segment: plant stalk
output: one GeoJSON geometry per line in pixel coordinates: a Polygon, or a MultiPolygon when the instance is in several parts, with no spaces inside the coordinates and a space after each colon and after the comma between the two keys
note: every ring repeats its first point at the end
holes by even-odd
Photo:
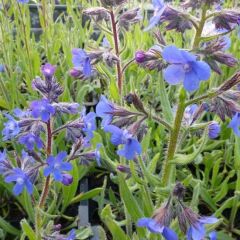
{"type": "Polygon", "coordinates": [[[122,69],[120,60],[119,42],[119,38],[117,28],[117,24],[115,18],[115,16],[113,10],[112,10],[108,13],[110,13],[111,21],[113,36],[115,52],[116,55],[119,59],[119,60],[116,65],[117,71],[117,79],[118,89],[120,96],[122,93],[122,85],[123,80],[122,69]]]}
{"type": "Polygon", "coordinates": [[[185,106],[185,102],[186,94],[184,89],[181,89],[179,97],[179,103],[177,109],[176,115],[175,117],[173,129],[170,134],[169,144],[168,149],[167,156],[163,165],[162,174],[162,182],[163,186],[169,186],[174,180],[175,182],[175,164],[171,163],[171,160],[173,160],[177,145],[183,117],[184,116],[185,106]]]}

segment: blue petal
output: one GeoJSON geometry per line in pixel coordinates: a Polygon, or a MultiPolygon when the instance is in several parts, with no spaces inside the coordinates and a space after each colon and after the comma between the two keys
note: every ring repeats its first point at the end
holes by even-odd
{"type": "Polygon", "coordinates": [[[187,237],[186,235],[187,239],[188,240],[192,240],[192,226],[190,226],[187,232],[187,237]]]}
{"type": "Polygon", "coordinates": [[[185,58],[183,57],[182,53],[183,52],[176,47],[177,46],[171,45],[173,46],[169,46],[165,47],[162,53],[162,55],[163,59],[169,63],[174,64],[183,64],[187,62],[185,58]]]}
{"type": "Polygon", "coordinates": [[[46,161],[47,161],[48,165],[53,166],[55,161],[55,160],[54,156],[49,156],[46,161]]]}
{"type": "Polygon", "coordinates": [[[51,167],[46,167],[43,171],[44,176],[47,177],[48,176],[53,172],[53,168],[51,167]]]}
{"type": "Polygon", "coordinates": [[[204,224],[214,224],[218,222],[219,221],[216,217],[210,216],[212,217],[202,217],[199,219],[199,223],[200,222],[204,224]]]}
{"type": "Polygon", "coordinates": [[[189,52],[184,50],[180,50],[182,55],[186,62],[190,63],[191,62],[195,62],[197,58],[196,56],[189,52]]]}
{"type": "Polygon", "coordinates": [[[164,229],[164,226],[163,226],[158,223],[153,219],[150,220],[152,221],[149,221],[148,227],[149,231],[153,232],[154,233],[162,233],[164,229]]]}
{"type": "Polygon", "coordinates": [[[199,87],[200,82],[198,77],[194,71],[190,71],[185,74],[185,78],[183,82],[184,86],[184,87],[187,91],[191,92],[198,89],[199,87]]]}
{"type": "Polygon", "coordinates": [[[49,120],[50,116],[49,112],[45,111],[44,110],[41,114],[41,117],[42,121],[47,122],[49,120]]]}
{"type": "Polygon", "coordinates": [[[195,227],[192,226],[192,240],[202,240],[204,238],[205,234],[205,229],[203,224],[199,224],[195,227]]]}
{"type": "Polygon", "coordinates": [[[236,113],[229,124],[228,127],[233,129],[234,133],[239,137],[240,137],[240,128],[239,130],[240,122],[240,117],[238,115],[240,114],[236,113]]]}
{"type": "Polygon", "coordinates": [[[149,22],[149,24],[144,30],[144,31],[148,31],[155,27],[159,22],[160,24],[160,20],[162,13],[161,14],[157,14],[152,17],[151,18],[149,22]]]}
{"type": "Polygon", "coordinates": [[[17,196],[18,195],[23,191],[24,185],[25,184],[19,184],[17,182],[13,189],[13,193],[17,196]]]}
{"type": "Polygon", "coordinates": [[[216,231],[213,231],[209,233],[209,236],[210,240],[217,240],[217,235],[216,231]]]}
{"type": "Polygon", "coordinates": [[[112,144],[117,145],[119,145],[123,143],[122,136],[123,138],[123,130],[122,130],[119,128],[113,125],[109,125],[104,127],[104,131],[112,133],[111,140],[112,144]]]}
{"type": "Polygon", "coordinates": [[[53,172],[53,176],[55,181],[57,181],[61,182],[63,179],[63,177],[60,171],[55,169],[53,172]]]}
{"type": "Polygon", "coordinates": [[[67,156],[67,153],[65,151],[61,151],[63,152],[58,153],[56,157],[56,161],[62,162],[67,156]]]}
{"type": "Polygon", "coordinates": [[[9,183],[15,181],[19,178],[19,176],[15,174],[11,174],[13,175],[8,175],[8,176],[4,178],[6,179],[4,179],[6,183],[9,183]]]}
{"type": "Polygon", "coordinates": [[[31,181],[27,179],[25,182],[26,188],[28,193],[31,194],[33,193],[33,186],[31,182],[29,182],[31,181]]]}
{"type": "Polygon", "coordinates": [[[175,85],[183,81],[185,77],[185,73],[182,65],[171,65],[169,66],[168,66],[164,72],[164,78],[169,84],[174,85],[175,85]]]}
{"type": "Polygon", "coordinates": [[[148,227],[149,222],[152,221],[152,218],[142,218],[138,220],[137,225],[139,227],[148,227]]]}
{"type": "Polygon", "coordinates": [[[131,160],[135,158],[136,156],[136,154],[141,154],[141,146],[139,142],[135,139],[129,139],[127,143],[127,144],[124,145],[123,149],[117,151],[118,155],[125,157],[127,160],[131,160]]]}
{"type": "Polygon", "coordinates": [[[197,73],[199,80],[208,80],[210,78],[211,74],[211,69],[210,67],[206,62],[202,61],[197,61],[193,63],[192,64],[193,70],[197,73]]]}
{"type": "Polygon", "coordinates": [[[162,234],[165,238],[167,240],[178,240],[178,237],[176,233],[171,229],[167,227],[164,227],[162,234]]]}
{"type": "Polygon", "coordinates": [[[89,57],[87,57],[84,64],[83,69],[83,74],[87,77],[89,77],[91,75],[92,69],[89,57]]]}
{"type": "Polygon", "coordinates": [[[61,170],[64,171],[69,171],[73,169],[71,168],[73,168],[71,163],[67,162],[65,162],[61,164],[61,170]]]}

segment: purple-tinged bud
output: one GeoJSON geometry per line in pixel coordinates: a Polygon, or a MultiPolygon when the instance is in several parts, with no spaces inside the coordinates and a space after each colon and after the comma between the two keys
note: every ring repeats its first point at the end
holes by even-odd
{"type": "Polygon", "coordinates": [[[62,184],[65,184],[63,185],[67,186],[71,185],[73,181],[73,177],[69,174],[62,174],[63,180],[62,178],[62,182],[61,180],[62,184]]]}
{"type": "Polygon", "coordinates": [[[146,111],[141,100],[140,99],[137,95],[136,93],[131,93],[129,94],[124,98],[129,100],[130,98],[131,100],[131,102],[137,110],[141,112],[146,113],[146,111]]]}
{"type": "Polygon", "coordinates": [[[53,225],[53,231],[60,231],[62,227],[62,225],[60,224],[56,224],[58,225],[53,225]]]}
{"type": "Polygon", "coordinates": [[[223,92],[227,91],[238,84],[240,81],[240,71],[238,71],[238,72],[234,74],[231,78],[222,84],[219,88],[219,92],[223,92]]]}
{"type": "Polygon", "coordinates": [[[220,133],[221,129],[220,125],[216,122],[215,121],[211,122],[208,126],[208,135],[210,139],[214,139],[218,137],[220,133]]]}
{"type": "Polygon", "coordinates": [[[127,173],[127,174],[131,173],[130,168],[127,166],[122,165],[118,165],[117,168],[117,170],[123,173],[127,173]]]}
{"type": "Polygon", "coordinates": [[[104,52],[102,56],[103,60],[109,67],[113,67],[115,65],[119,62],[119,58],[114,54],[110,52],[104,52]]]}
{"type": "Polygon", "coordinates": [[[70,75],[74,78],[79,79],[83,79],[84,77],[83,72],[80,70],[76,68],[72,68],[69,72],[70,75]]]}
{"type": "Polygon", "coordinates": [[[89,16],[97,18],[96,19],[96,21],[106,20],[107,22],[109,19],[109,14],[107,9],[103,7],[91,7],[93,8],[89,8],[83,11],[84,14],[89,16]]]}
{"type": "Polygon", "coordinates": [[[125,12],[120,16],[119,21],[119,25],[125,28],[126,29],[128,29],[130,25],[138,22],[141,20],[142,20],[143,17],[141,16],[141,12],[139,8],[134,8],[136,9],[129,10],[125,12]]]}
{"type": "Polygon", "coordinates": [[[160,20],[163,22],[167,21],[168,23],[168,25],[166,27],[167,30],[172,30],[174,29],[179,32],[184,32],[188,29],[191,29],[192,27],[192,22],[188,19],[188,15],[184,13],[172,8],[168,6],[167,6],[164,11],[162,15],[160,20]]]}
{"type": "Polygon", "coordinates": [[[60,112],[70,114],[75,114],[79,113],[79,104],[77,103],[73,103],[61,102],[59,103],[54,103],[52,104],[57,112],[60,112]]]}
{"type": "Polygon", "coordinates": [[[146,59],[146,55],[144,51],[140,50],[138,50],[135,54],[135,59],[137,63],[141,63],[145,62],[146,59]]]}
{"type": "Polygon", "coordinates": [[[216,28],[219,29],[225,29],[229,31],[230,31],[236,27],[236,25],[239,25],[240,23],[240,12],[238,11],[228,10],[224,10],[226,11],[219,12],[218,15],[213,18],[213,23],[214,23],[216,28]]]}
{"type": "Polygon", "coordinates": [[[183,199],[186,191],[185,187],[179,182],[175,185],[173,192],[173,196],[175,196],[179,199],[181,199],[179,200],[183,199]]]}
{"type": "Polygon", "coordinates": [[[208,5],[209,8],[211,5],[214,6],[217,4],[217,5],[221,4],[222,0],[193,0],[195,1],[191,0],[187,0],[181,5],[185,8],[200,9],[202,5],[208,5]]]}
{"type": "Polygon", "coordinates": [[[103,6],[108,7],[115,7],[120,5],[124,3],[125,2],[127,1],[125,0],[100,0],[103,5],[103,6]]]}
{"type": "Polygon", "coordinates": [[[230,67],[235,67],[238,62],[238,60],[231,54],[226,53],[219,51],[214,53],[211,56],[214,60],[222,64],[226,65],[230,67]]]}
{"type": "Polygon", "coordinates": [[[47,78],[49,78],[53,77],[53,74],[54,76],[56,70],[56,66],[54,66],[48,63],[45,63],[47,64],[41,66],[41,71],[43,75],[47,78]]]}

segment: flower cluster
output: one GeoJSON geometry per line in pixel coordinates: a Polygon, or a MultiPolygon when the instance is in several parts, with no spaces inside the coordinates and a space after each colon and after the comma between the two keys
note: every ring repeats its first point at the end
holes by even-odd
{"type": "Polygon", "coordinates": [[[43,75],[44,79],[38,77],[34,79],[32,83],[33,89],[39,92],[43,98],[39,100],[35,100],[31,102],[27,110],[14,109],[13,115],[4,113],[8,121],[4,123],[4,127],[2,133],[4,141],[18,139],[18,143],[24,146],[28,152],[23,151],[22,156],[14,155],[19,166],[14,166],[9,159],[5,149],[0,155],[0,171],[4,176],[6,183],[15,182],[13,193],[18,196],[25,188],[29,194],[33,194],[34,189],[33,185],[40,169],[43,168],[43,172],[45,177],[52,175],[54,180],[69,186],[73,180],[72,176],[68,173],[72,168],[71,160],[84,157],[88,154],[88,159],[96,159],[98,165],[100,165],[100,156],[99,147],[95,150],[94,154],[89,155],[89,152],[84,152],[85,148],[90,147],[90,142],[93,137],[93,133],[96,129],[96,121],[95,123],[96,114],[93,112],[86,113],[84,109],[81,114],[79,108],[79,104],[75,103],[59,102],[59,96],[63,93],[63,89],[56,80],[54,75],[56,67],[47,63],[40,68],[43,75]],[[52,155],[52,143],[53,137],[63,129],[67,129],[67,135],[71,134],[71,139],[74,143],[69,157],[66,152],[59,152],[56,156],[52,155]],[[54,120],[62,114],[78,114],[79,116],[76,120],[68,122],[55,130],[54,120]]]}
{"type": "MultiPolygon", "coordinates": [[[[218,219],[212,216],[210,217],[200,217],[197,213],[193,212],[190,208],[185,206],[182,200],[184,196],[185,189],[179,182],[175,187],[172,194],[169,198],[167,202],[162,207],[155,211],[155,212],[151,218],[142,218],[138,220],[137,225],[139,227],[146,227],[149,231],[157,234],[161,234],[167,240],[178,240],[178,236],[173,230],[169,228],[169,226],[173,220],[177,217],[181,231],[185,234],[188,240],[200,240],[204,239],[206,235],[205,224],[213,224],[218,222],[218,219]]],[[[210,235],[210,239],[214,239],[216,233],[211,231],[210,235]]]]}

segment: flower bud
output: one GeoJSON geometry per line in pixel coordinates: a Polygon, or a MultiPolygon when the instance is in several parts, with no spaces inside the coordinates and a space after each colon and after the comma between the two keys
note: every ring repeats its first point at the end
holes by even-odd
{"type": "Polygon", "coordinates": [[[108,10],[103,7],[91,7],[93,8],[89,8],[83,11],[84,14],[92,17],[96,17],[96,21],[107,20],[105,21],[109,20],[109,17],[108,10]]]}
{"type": "Polygon", "coordinates": [[[62,185],[63,183],[66,187],[67,186],[71,185],[73,181],[73,177],[69,174],[63,174],[62,177],[63,177],[62,181],[62,185]]]}
{"type": "Polygon", "coordinates": [[[141,13],[139,8],[134,8],[136,9],[129,10],[125,12],[120,16],[119,21],[119,25],[125,28],[126,29],[128,29],[130,24],[133,24],[139,22],[142,18],[141,13]]]}
{"type": "Polygon", "coordinates": [[[46,65],[42,65],[41,70],[42,74],[47,78],[49,78],[53,77],[53,74],[54,76],[56,70],[56,66],[54,66],[48,63],[44,64],[46,65]]]}
{"type": "Polygon", "coordinates": [[[144,51],[140,50],[138,50],[135,54],[135,59],[137,63],[143,63],[145,61],[146,57],[146,55],[144,51]]]}
{"type": "Polygon", "coordinates": [[[215,121],[211,122],[208,126],[208,135],[210,139],[214,139],[218,137],[221,130],[221,128],[219,124],[216,122],[215,121]]]}

